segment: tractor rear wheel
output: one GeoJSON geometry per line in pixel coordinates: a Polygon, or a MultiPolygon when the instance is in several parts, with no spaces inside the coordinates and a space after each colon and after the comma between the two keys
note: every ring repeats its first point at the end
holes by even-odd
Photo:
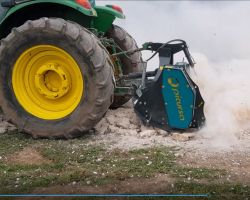
{"type": "MultiPolygon", "coordinates": [[[[138,48],[137,44],[132,36],[125,31],[125,30],[120,27],[116,25],[111,25],[111,26],[105,35],[108,38],[113,38],[115,43],[124,51],[126,51],[138,48]]],[[[137,72],[141,72],[142,70],[142,62],[141,64],[142,59],[140,51],[135,53],[127,56],[124,55],[120,57],[119,56],[122,65],[123,75],[127,75],[130,73],[137,72]]],[[[130,95],[125,95],[123,96],[114,96],[114,100],[110,108],[117,108],[121,106],[130,100],[132,96],[130,95]]],[[[121,50],[117,48],[117,52],[121,52],[121,50]]]]}
{"type": "Polygon", "coordinates": [[[91,32],[75,23],[66,21],[59,18],[43,18],[33,21],[28,21],[23,25],[12,30],[8,37],[1,41],[0,54],[0,103],[8,121],[18,127],[19,132],[23,132],[31,134],[36,138],[48,138],[52,139],[61,138],[73,138],[82,135],[86,131],[94,127],[103,117],[113,100],[113,92],[115,87],[113,66],[109,58],[109,53],[96,37],[91,32]]]}

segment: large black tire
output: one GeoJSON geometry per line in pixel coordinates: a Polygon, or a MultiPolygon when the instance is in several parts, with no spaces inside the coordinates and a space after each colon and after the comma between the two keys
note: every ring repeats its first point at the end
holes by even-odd
{"type": "Polygon", "coordinates": [[[8,121],[18,127],[19,132],[31,134],[36,138],[48,138],[52,139],[63,138],[74,138],[82,135],[88,130],[92,128],[102,119],[113,100],[113,94],[115,85],[114,78],[114,71],[113,66],[109,58],[109,53],[96,37],[91,32],[75,23],[56,18],[43,18],[33,21],[28,21],[23,25],[12,30],[8,37],[1,41],[0,52],[0,103],[8,121]],[[28,49],[37,45],[52,45],[61,49],[69,54],[75,61],[79,67],[84,83],[83,89],[84,89],[80,102],[72,112],[63,118],[52,120],[48,120],[39,118],[26,111],[17,99],[12,84],[12,77],[13,67],[21,54],[28,49]]]}
{"type": "MultiPolygon", "coordinates": [[[[124,51],[133,50],[138,48],[137,44],[131,35],[126,32],[125,30],[120,27],[116,25],[111,25],[105,36],[108,38],[113,38],[116,44],[124,51]]],[[[141,62],[142,61],[142,57],[140,52],[135,52],[137,53],[132,54],[127,57],[125,56],[121,56],[120,58],[122,65],[123,75],[128,75],[129,73],[138,72],[142,71],[142,63],[134,63],[133,61],[137,62],[141,62]]],[[[131,99],[131,95],[127,95],[123,96],[115,96],[112,104],[110,108],[118,108],[127,102],[131,99]]],[[[121,52],[121,50],[117,49],[117,52],[121,52]]]]}

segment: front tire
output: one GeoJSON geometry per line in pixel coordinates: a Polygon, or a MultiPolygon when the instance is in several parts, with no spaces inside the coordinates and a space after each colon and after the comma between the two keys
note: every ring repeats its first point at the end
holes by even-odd
{"type": "Polygon", "coordinates": [[[43,18],[33,21],[28,21],[23,25],[12,30],[8,37],[1,41],[0,54],[0,68],[1,72],[0,81],[0,102],[9,122],[17,126],[19,131],[31,134],[36,138],[48,138],[52,139],[61,138],[73,138],[81,135],[86,131],[94,127],[103,117],[113,100],[113,93],[115,85],[114,80],[114,70],[107,51],[101,44],[99,40],[91,32],[75,23],[66,21],[58,18],[43,18]]]}

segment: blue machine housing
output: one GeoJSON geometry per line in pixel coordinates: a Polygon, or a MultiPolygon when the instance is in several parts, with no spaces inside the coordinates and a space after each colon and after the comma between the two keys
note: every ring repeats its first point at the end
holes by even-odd
{"type": "Polygon", "coordinates": [[[169,121],[169,125],[172,127],[181,128],[188,128],[192,119],[193,116],[194,108],[195,91],[192,90],[192,86],[184,75],[181,68],[165,67],[163,69],[162,92],[169,121]]]}

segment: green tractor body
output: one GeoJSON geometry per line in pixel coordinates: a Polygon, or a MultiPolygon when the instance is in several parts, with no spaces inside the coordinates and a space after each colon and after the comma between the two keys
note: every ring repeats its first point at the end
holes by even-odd
{"type": "Polygon", "coordinates": [[[8,1],[4,0],[0,0],[0,2],[9,2],[9,4],[6,4],[7,7],[1,7],[1,12],[0,19],[1,23],[0,28],[0,38],[6,37],[11,31],[13,27],[18,27],[27,22],[25,21],[38,19],[45,16],[49,18],[50,17],[56,17],[75,22],[87,28],[94,28],[105,33],[109,29],[116,17],[121,18],[125,18],[124,14],[119,12],[111,7],[110,5],[104,6],[95,6],[95,1],[91,0],[91,6],[89,9],[82,6],[78,4],[76,0],[18,0],[8,1]]]}

